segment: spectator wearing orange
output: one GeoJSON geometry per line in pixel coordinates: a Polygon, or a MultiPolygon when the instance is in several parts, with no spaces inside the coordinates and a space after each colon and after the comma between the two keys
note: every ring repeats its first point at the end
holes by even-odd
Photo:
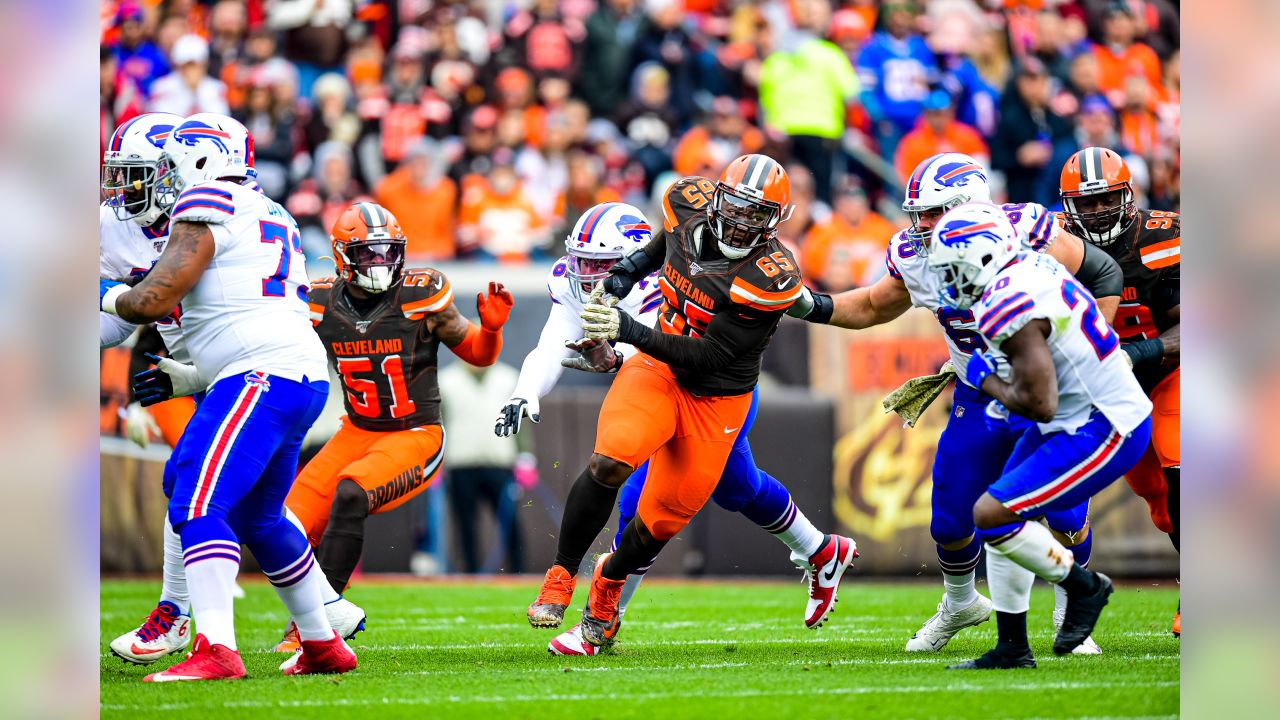
{"type": "Polygon", "coordinates": [[[534,102],[534,83],[528,72],[519,67],[511,67],[498,72],[495,82],[499,112],[503,115],[514,115],[519,117],[521,121],[522,141],[535,148],[542,147],[544,133],[546,110],[534,102]]]}
{"type": "Polygon", "coordinates": [[[757,152],[764,144],[764,134],[757,128],[748,124],[742,115],[737,101],[730,97],[722,96],[714,99],[710,111],[704,120],[687,131],[681,138],[674,151],[673,158],[674,169],[679,176],[696,175],[701,167],[708,164],[721,168],[737,156],[757,152]],[[723,161],[707,163],[707,157],[723,161]]]}
{"type": "Polygon", "coordinates": [[[492,154],[497,146],[496,129],[499,117],[497,110],[493,106],[482,105],[475,108],[467,118],[462,138],[463,146],[461,154],[450,167],[448,173],[458,187],[464,202],[474,187],[479,188],[484,185],[484,179],[492,168],[492,154]]]}
{"type": "Polygon", "coordinates": [[[1093,54],[1097,57],[1099,66],[1099,85],[1113,105],[1117,107],[1123,105],[1126,79],[1133,75],[1141,75],[1153,88],[1161,84],[1161,64],[1157,55],[1149,46],[1135,40],[1137,30],[1136,21],[1127,5],[1118,1],[1107,8],[1103,23],[1103,42],[1093,46],[1093,54]]]}
{"type": "Polygon", "coordinates": [[[528,261],[533,254],[543,255],[548,228],[523,190],[508,151],[495,152],[493,167],[485,180],[475,183],[464,191],[459,217],[459,254],[472,259],[517,263],[528,261]]]}
{"type": "Polygon", "coordinates": [[[580,150],[575,150],[568,153],[567,160],[567,185],[555,201],[553,242],[566,236],[576,221],[587,209],[604,202],[621,202],[622,198],[616,190],[602,184],[603,169],[600,159],[580,150]]]}
{"type": "Polygon", "coordinates": [[[967,154],[985,164],[990,154],[987,144],[975,129],[956,120],[951,96],[944,90],[935,88],[925,99],[924,110],[914,129],[905,135],[898,145],[894,164],[900,178],[905,180],[922,161],[936,154],[950,152],[967,154]]]}
{"type": "Polygon", "coordinates": [[[827,292],[837,292],[873,284],[885,270],[883,260],[885,242],[898,228],[871,209],[866,193],[857,184],[849,184],[835,196],[833,211],[825,221],[816,223],[810,228],[803,241],[801,261],[805,277],[814,282],[827,292]]]}
{"type": "Polygon", "coordinates": [[[407,237],[406,255],[417,263],[452,259],[456,253],[455,235],[457,222],[456,214],[457,186],[445,175],[446,167],[438,143],[428,138],[420,138],[408,148],[399,167],[380,182],[374,193],[377,202],[387,208],[398,220],[407,237]]]}
{"type": "Polygon", "coordinates": [[[558,0],[535,0],[531,9],[516,11],[504,29],[506,41],[504,50],[500,56],[501,62],[526,68],[540,77],[552,75],[569,78],[576,76],[578,55],[574,48],[585,38],[586,30],[580,19],[566,16],[560,12],[558,0]]]}
{"type": "Polygon", "coordinates": [[[1160,142],[1159,123],[1151,96],[1153,89],[1142,77],[1132,76],[1126,82],[1124,103],[1120,110],[1120,122],[1119,131],[1122,144],[1138,155],[1148,159],[1155,155],[1160,142]]]}

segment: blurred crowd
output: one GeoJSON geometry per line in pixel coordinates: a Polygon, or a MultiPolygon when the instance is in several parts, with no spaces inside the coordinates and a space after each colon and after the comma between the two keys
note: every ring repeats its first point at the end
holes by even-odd
{"type": "Polygon", "coordinates": [[[298,218],[309,259],[328,254],[327,227],[348,203],[373,197],[395,213],[407,231],[411,259],[524,262],[558,256],[565,233],[583,210],[601,201],[624,200],[649,211],[672,178],[688,174],[714,175],[740,152],[767,151],[790,169],[796,210],[781,233],[801,254],[807,279],[834,291],[872,282],[882,273],[886,237],[905,223],[899,210],[903,179],[919,161],[943,150],[969,153],[993,169],[1002,199],[1057,206],[1058,172],[1072,151],[1098,144],[1119,150],[1133,169],[1143,205],[1166,210],[1179,208],[1179,3],[1172,0],[147,0],[101,1],[101,126],[104,144],[114,126],[141,111],[230,112],[253,132],[260,183],[298,218]]]}

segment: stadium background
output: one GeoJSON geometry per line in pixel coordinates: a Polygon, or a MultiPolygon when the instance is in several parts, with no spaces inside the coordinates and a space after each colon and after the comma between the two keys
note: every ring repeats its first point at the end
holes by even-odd
{"type": "MultiPolygon", "coordinates": [[[[808,283],[830,292],[870,283],[881,273],[885,238],[905,221],[897,208],[903,170],[939,150],[967,151],[993,167],[1000,197],[1056,205],[1057,168],[1079,146],[1104,145],[1121,150],[1139,178],[1140,205],[1179,209],[1179,4],[1166,0],[854,2],[687,0],[524,1],[176,0],[159,2],[102,2],[101,125],[104,141],[115,125],[145,110],[231,112],[254,133],[261,184],[298,217],[312,276],[328,275],[326,226],[351,201],[373,197],[396,213],[409,234],[411,261],[442,268],[464,299],[490,279],[504,281],[518,296],[501,361],[516,368],[536,341],[546,310],[545,276],[578,212],[600,201],[621,199],[646,209],[676,174],[710,174],[742,151],[767,151],[791,170],[797,211],[781,234],[799,252],[808,283]]],[[[915,311],[887,327],[852,334],[786,320],[766,357],[761,414],[751,439],[761,466],[780,478],[821,528],[848,530],[862,545],[861,571],[932,577],[934,560],[927,528],[931,454],[945,418],[945,395],[914,430],[881,413],[878,398],[908,377],[933,372],[946,355],[933,318],[915,311]]],[[[128,350],[104,351],[101,380],[103,573],[158,571],[163,444],[141,450],[121,437],[128,350]]],[[[569,372],[543,404],[543,422],[531,432],[539,482],[531,487],[511,486],[526,571],[550,562],[561,500],[592,443],[603,379],[569,372]]],[[[773,541],[741,519],[712,507],[690,527],[654,572],[698,574],[782,574],[792,567],[773,541]]],[[[436,571],[461,568],[444,483],[403,510],[375,518],[363,570],[405,573],[418,547],[434,551],[436,571]]],[[[1178,559],[1127,488],[1117,485],[1095,500],[1096,566],[1121,575],[1175,575],[1178,559]]],[[[492,522],[483,527],[485,570],[507,572],[492,522]]],[[[312,438],[321,443],[341,408],[336,394],[312,438]]]]}

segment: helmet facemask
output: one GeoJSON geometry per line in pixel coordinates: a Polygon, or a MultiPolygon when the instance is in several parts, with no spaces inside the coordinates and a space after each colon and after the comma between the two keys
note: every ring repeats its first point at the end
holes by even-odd
{"type": "Polygon", "coordinates": [[[932,269],[939,274],[942,280],[939,296],[940,303],[959,310],[967,310],[982,296],[986,286],[999,268],[995,267],[995,257],[986,253],[977,264],[967,259],[961,259],[941,264],[931,264],[932,269]]]}
{"type": "Polygon", "coordinates": [[[579,301],[586,302],[597,283],[607,278],[611,267],[618,262],[621,256],[613,257],[591,257],[579,255],[570,250],[566,266],[566,275],[570,281],[573,293],[579,301]]]}
{"type": "Polygon", "coordinates": [[[1096,245],[1103,246],[1112,244],[1130,227],[1136,214],[1136,208],[1133,191],[1128,182],[1101,192],[1088,193],[1062,194],[1063,213],[1067,221],[1083,234],[1085,238],[1096,245]]]}
{"type": "Polygon", "coordinates": [[[338,270],[343,279],[371,293],[379,294],[388,290],[400,281],[404,264],[405,252],[405,241],[398,239],[384,238],[335,243],[335,251],[339,256],[338,270]]]}
{"type": "Polygon", "coordinates": [[[919,257],[927,257],[933,228],[945,212],[969,201],[969,196],[958,196],[939,206],[905,208],[912,225],[904,231],[907,242],[919,257]],[[921,228],[920,222],[926,214],[930,223],[928,227],[921,228]]]}
{"type": "Polygon", "coordinates": [[[160,162],[109,160],[102,166],[100,188],[101,198],[120,221],[131,220],[143,226],[150,226],[172,207],[172,197],[168,187],[168,175],[160,162]]]}
{"type": "Polygon", "coordinates": [[[747,256],[754,249],[772,240],[776,235],[778,226],[782,219],[782,208],[772,202],[745,197],[722,183],[718,187],[709,206],[708,212],[722,252],[731,259],[740,259],[747,256]]]}

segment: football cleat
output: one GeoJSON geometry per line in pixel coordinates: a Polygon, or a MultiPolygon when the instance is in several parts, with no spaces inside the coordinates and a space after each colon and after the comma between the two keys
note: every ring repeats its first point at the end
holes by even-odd
{"type": "Polygon", "coordinates": [[[190,617],[181,613],[177,605],[168,601],[161,601],[139,628],[119,636],[110,643],[111,652],[127,662],[140,665],[149,664],[167,655],[178,652],[186,648],[191,639],[189,633],[190,617]]]}
{"type": "Polygon", "coordinates": [[[582,637],[585,642],[598,648],[606,646],[615,638],[620,626],[620,617],[618,611],[618,603],[625,580],[614,580],[602,577],[602,569],[607,559],[613,553],[606,553],[599,558],[594,569],[587,602],[583,609],[582,620],[579,626],[582,637]]]}
{"type": "Polygon", "coordinates": [[[237,679],[245,677],[245,667],[239,653],[223,645],[212,645],[203,634],[196,634],[192,650],[184,661],[180,662],[165,670],[150,674],[143,678],[143,682],[162,682],[237,679]]]}
{"type": "Polygon", "coordinates": [[[952,611],[948,609],[945,597],[937,606],[937,611],[908,641],[905,648],[906,652],[935,652],[942,649],[959,631],[965,628],[978,625],[989,620],[992,610],[991,601],[984,596],[978,594],[978,599],[970,605],[958,611],[952,611]]]}
{"type": "Polygon", "coordinates": [[[1174,637],[1180,637],[1181,626],[1180,619],[1180,608],[1179,608],[1172,620],[1171,631],[1174,637]]]}
{"type": "Polygon", "coordinates": [[[335,631],[332,639],[321,641],[301,641],[301,650],[280,666],[283,675],[334,674],[345,673],[357,667],[357,659],[353,650],[335,631]]]}
{"type": "Polygon", "coordinates": [[[557,628],[562,623],[567,607],[571,602],[577,578],[558,565],[553,565],[547,572],[537,597],[527,610],[528,622],[534,627],[557,628]]]}
{"type": "Polygon", "coordinates": [[[1068,601],[1062,624],[1056,635],[1053,648],[1055,653],[1059,655],[1070,654],[1090,636],[1109,597],[1115,589],[1109,577],[1102,573],[1094,573],[1099,581],[1099,585],[1096,591],[1089,595],[1075,594],[1068,594],[1068,601]]]}
{"type": "Polygon", "coordinates": [[[858,557],[856,543],[850,538],[837,535],[826,535],[820,548],[809,558],[800,562],[793,553],[792,560],[805,569],[808,586],[808,598],[804,623],[810,630],[820,627],[834,609],[834,605],[837,601],[837,591],[845,572],[850,566],[853,559],[858,557]]]}
{"type": "MultiPolygon", "coordinates": [[[[583,639],[580,624],[576,624],[569,630],[562,633],[551,640],[548,645],[548,652],[553,655],[566,656],[593,656],[601,653],[603,649],[587,643],[583,639]]],[[[614,638],[610,638],[605,647],[611,646],[616,638],[616,633],[614,638]]]]}
{"type": "Polygon", "coordinates": [[[960,663],[947,666],[947,670],[979,670],[1002,669],[1036,668],[1037,666],[1029,648],[1018,650],[1003,649],[997,646],[978,658],[960,663]]]}
{"type": "MultiPolygon", "coordinates": [[[[325,605],[325,610],[331,627],[345,640],[351,640],[359,632],[365,630],[366,614],[361,608],[348,600],[340,598],[325,605]]],[[[282,639],[274,648],[274,652],[295,652],[301,648],[301,641],[295,624],[291,621],[282,639]]]]}
{"type": "MultiPolygon", "coordinates": [[[[1099,655],[1103,653],[1100,648],[1090,635],[1078,646],[1072,650],[1071,654],[1078,655],[1099,655]]],[[[1065,608],[1055,608],[1053,615],[1053,625],[1056,633],[1061,627],[1065,613],[1065,608]]]]}

